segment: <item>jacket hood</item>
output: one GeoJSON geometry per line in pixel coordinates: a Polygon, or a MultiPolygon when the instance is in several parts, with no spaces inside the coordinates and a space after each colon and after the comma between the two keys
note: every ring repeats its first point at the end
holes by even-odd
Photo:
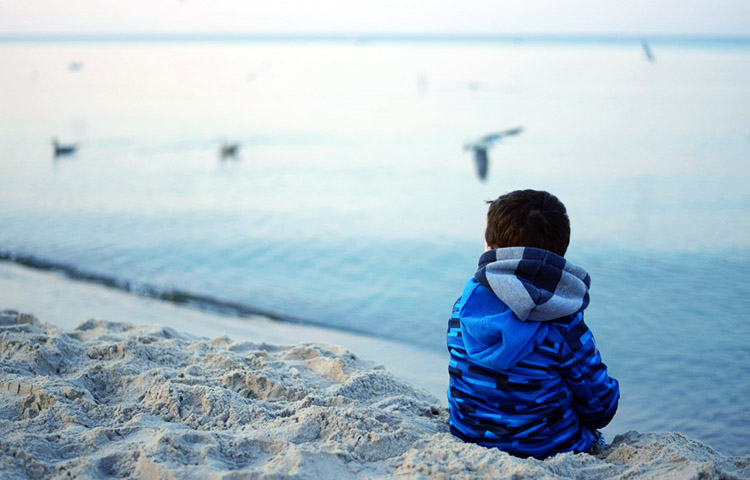
{"type": "Polygon", "coordinates": [[[487,251],[480,257],[479,268],[474,277],[468,281],[463,293],[459,316],[463,343],[468,356],[475,362],[495,369],[504,370],[514,365],[533,351],[536,339],[545,336],[548,328],[544,322],[576,314],[587,307],[589,300],[588,291],[591,280],[585,270],[568,262],[562,257],[546,250],[526,247],[511,247],[487,251]]]}
{"type": "Polygon", "coordinates": [[[547,321],[572,315],[585,309],[589,302],[590,277],[584,269],[569,262],[562,257],[550,251],[529,247],[510,247],[491,250],[481,255],[478,269],[475,275],[476,280],[491,291],[512,310],[519,320],[547,321]]]}

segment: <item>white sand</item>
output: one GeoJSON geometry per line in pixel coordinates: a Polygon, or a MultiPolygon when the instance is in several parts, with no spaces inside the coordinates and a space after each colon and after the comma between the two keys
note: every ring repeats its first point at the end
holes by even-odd
{"type": "Polygon", "coordinates": [[[563,454],[543,461],[518,459],[502,452],[460,442],[447,432],[447,412],[436,399],[340,348],[316,344],[281,346],[232,341],[224,336],[210,340],[193,338],[170,329],[91,320],[68,332],[27,315],[5,312],[0,317],[0,478],[91,478],[116,476],[150,478],[365,478],[403,476],[421,478],[750,478],[750,455],[730,458],[678,433],[644,434],[632,432],[616,437],[612,445],[594,456],[563,454]]]}

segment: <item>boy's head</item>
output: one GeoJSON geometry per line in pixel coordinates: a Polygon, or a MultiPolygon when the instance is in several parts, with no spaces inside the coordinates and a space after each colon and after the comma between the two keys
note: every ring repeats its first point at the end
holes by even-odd
{"type": "Polygon", "coordinates": [[[559,201],[557,197],[545,191],[527,190],[517,190],[498,197],[496,200],[487,202],[490,206],[488,211],[485,238],[488,248],[496,248],[520,246],[525,247],[535,247],[551,251],[563,257],[568,247],[570,236],[570,225],[565,206],[559,201]]]}

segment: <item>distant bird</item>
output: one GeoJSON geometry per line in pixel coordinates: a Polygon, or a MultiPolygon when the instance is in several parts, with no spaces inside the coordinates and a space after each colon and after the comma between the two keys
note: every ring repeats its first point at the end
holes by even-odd
{"type": "Polygon", "coordinates": [[[425,74],[424,74],[419,73],[417,77],[417,82],[418,90],[421,92],[425,92],[428,88],[429,83],[428,78],[425,74]]]}
{"type": "Polygon", "coordinates": [[[650,47],[650,46],[647,41],[643,40],[641,43],[643,48],[646,59],[651,63],[655,62],[655,58],[650,47]]]}
{"type": "Polygon", "coordinates": [[[72,72],[74,72],[82,70],[83,66],[84,65],[82,61],[70,61],[68,65],[68,69],[72,72]]]}
{"type": "Polygon", "coordinates": [[[485,180],[487,175],[489,160],[487,150],[495,144],[499,142],[504,137],[517,135],[523,131],[522,127],[515,128],[488,134],[476,140],[465,143],[463,147],[464,151],[473,150],[475,158],[475,162],[477,170],[477,174],[480,180],[485,180]]]}
{"type": "Polygon", "coordinates": [[[76,144],[60,144],[56,138],[52,138],[52,143],[54,151],[54,157],[57,157],[71,155],[77,151],[78,147],[76,144]]]}
{"type": "Polygon", "coordinates": [[[223,160],[231,158],[236,159],[239,151],[239,143],[232,143],[232,144],[224,142],[220,148],[220,158],[223,160]]]}

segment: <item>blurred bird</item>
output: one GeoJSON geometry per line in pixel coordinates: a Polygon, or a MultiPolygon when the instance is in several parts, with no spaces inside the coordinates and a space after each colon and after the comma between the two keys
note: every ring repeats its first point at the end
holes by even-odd
{"type": "Polygon", "coordinates": [[[424,74],[420,73],[417,77],[417,86],[419,91],[421,92],[425,92],[428,88],[429,81],[428,80],[427,76],[424,74]]]}
{"type": "Polygon", "coordinates": [[[234,143],[232,144],[224,142],[220,148],[220,158],[223,160],[230,158],[236,159],[239,149],[239,143],[234,143]]]}
{"type": "Polygon", "coordinates": [[[506,130],[485,135],[477,140],[466,142],[463,147],[464,151],[473,150],[475,158],[475,162],[477,170],[477,174],[480,180],[485,180],[487,175],[489,160],[487,150],[495,144],[499,142],[504,137],[517,135],[523,131],[522,127],[515,128],[506,130]]]}
{"type": "Polygon", "coordinates": [[[649,44],[647,41],[643,40],[641,43],[644,51],[644,54],[647,60],[651,63],[655,62],[655,58],[653,54],[649,44]]]}
{"type": "Polygon", "coordinates": [[[77,151],[78,147],[76,144],[60,144],[57,138],[53,138],[52,143],[54,151],[54,157],[64,156],[73,154],[77,151]]]}
{"type": "Polygon", "coordinates": [[[68,69],[73,72],[79,71],[82,70],[83,66],[84,65],[82,61],[70,61],[68,65],[68,69]]]}

